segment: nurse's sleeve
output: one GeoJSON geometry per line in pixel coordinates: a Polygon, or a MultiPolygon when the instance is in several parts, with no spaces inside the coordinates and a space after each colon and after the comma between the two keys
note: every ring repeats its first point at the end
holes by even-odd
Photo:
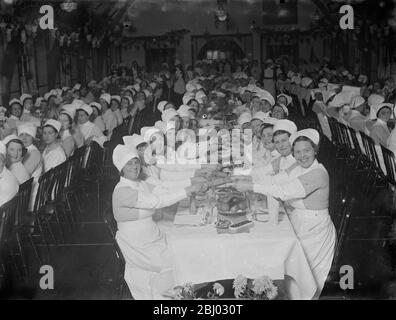
{"type": "Polygon", "coordinates": [[[195,170],[191,170],[185,169],[185,171],[178,171],[168,170],[165,168],[161,168],[160,173],[160,180],[169,181],[173,181],[184,180],[189,179],[193,177],[195,173],[195,170]]]}
{"type": "Polygon", "coordinates": [[[190,179],[174,181],[165,180],[161,180],[156,178],[152,176],[151,176],[144,180],[152,185],[160,187],[168,190],[168,192],[172,189],[178,189],[185,188],[191,186],[191,181],[190,179]]]}
{"type": "Polygon", "coordinates": [[[103,148],[103,144],[108,140],[106,136],[103,135],[103,134],[97,126],[95,125],[93,132],[93,136],[94,136],[92,140],[96,142],[103,148]]]}
{"type": "Polygon", "coordinates": [[[386,132],[386,130],[381,127],[377,126],[376,126],[372,128],[370,136],[374,141],[376,144],[380,144],[384,146],[387,146],[388,135],[386,132]]]}
{"type": "Polygon", "coordinates": [[[23,161],[23,164],[30,175],[32,175],[34,171],[38,168],[39,165],[41,165],[41,155],[39,151],[34,151],[27,153],[23,161]]]}
{"type": "Polygon", "coordinates": [[[122,187],[115,190],[113,194],[113,199],[117,207],[122,207],[140,209],[158,209],[169,206],[187,197],[187,195],[184,189],[174,190],[168,193],[157,193],[154,189],[151,193],[147,192],[137,191],[134,189],[126,187],[122,187]]]}
{"type": "Polygon", "coordinates": [[[283,201],[305,198],[306,196],[328,184],[329,179],[328,175],[324,170],[320,169],[315,169],[307,173],[296,178],[293,178],[286,182],[282,184],[253,184],[253,191],[257,193],[267,194],[272,196],[272,197],[281,199],[283,201]]]}
{"type": "Polygon", "coordinates": [[[275,174],[275,170],[274,168],[273,161],[265,166],[259,167],[255,167],[253,168],[251,173],[253,180],[254,183],[259,183],[267,180],[269,176],[271,176],[275,174]]]}

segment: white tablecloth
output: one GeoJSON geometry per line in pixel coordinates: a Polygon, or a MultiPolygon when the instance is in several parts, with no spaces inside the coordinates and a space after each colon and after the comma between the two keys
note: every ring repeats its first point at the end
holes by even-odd
{"type": "Polygon", "coordinates": [[[167,233],[168,247],[173,257],[175,284],[181,285],[187,282],[202,283],[226,279],[233,279],[240,274],[253,279],[265,275],[269,276],[274,280],[284,279],[286,274],[295,280],[288,293],[291,299],[311,299],[316,291],[316,283],[302,248],[286,215],[283,215],[282,221],[276,226],[263,222],[255,222],[255,226],[250,229],[250,233],[228,234],[218,234],[215,227],[211,225],[197,227],[187,226],[172,226],[166,223],[159,223],[163,230],[167,233]]]}

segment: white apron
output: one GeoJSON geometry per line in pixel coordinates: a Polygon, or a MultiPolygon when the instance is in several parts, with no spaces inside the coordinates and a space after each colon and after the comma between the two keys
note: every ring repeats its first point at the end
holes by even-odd
{"type": "MultiPolygon", "coordinates": [[[[314,298],[318,298],[322,290],[327,277],[330,270],[333,259],[336,239],[336,233],[335,228],[329,214],[328,209],[318,210],[310,210],[306,208],[302,199],[287,202],[294,208],[289,216],[294,230],[301,243],[317,284],[317,291],[314,298]]],[[[324,169],[322,165],[317,163],[307,169],[300,167],[295,168],[290,174],[290,177],[297,177],[319,167],[324,169]]]]}
{"type": "MultiPolygon", "coordinates": [[[[34,179],[32,185],[31,197],[30,200],[28,210],[30,212],[32,212],[34,208],[34,204],[38,189],[39,186],[38,181],[42,173],[43,169],[43,164],[41,160],[34,171],[33,170],[32,176],[34,179]]],[[[33,145],[28,146],[27,149],[28,152],[36,151],[39,152],[39,151],[36,146],[32,144],[33,145]]]]}
{"type": "MultiPolygon", "coordinates": [[[[171,264],[167,247],[166,238],[152,218],[151,214],[154,210],[139,209],[140,216],[150,216],[134,221],[122,222],[118,222],[118,230],[116,236],[117,243],[118,243],[126,261],[125,272],[124,277],[132,294],[135,299],[163,299],[161,293],[168,289],[172,286],[173,280],[171,269],[171,264]]],[[[136,182],[123,180],[115,187],[115,193],[118,188],[127,186],[142,192],[151,192],[147,184],[143,182],[136,182]]]]}

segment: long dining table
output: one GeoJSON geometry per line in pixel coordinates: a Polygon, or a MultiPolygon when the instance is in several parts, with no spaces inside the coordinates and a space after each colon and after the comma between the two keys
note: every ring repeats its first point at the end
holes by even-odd
{"type": "Polygon", "coordinates": [[[288,217],[285,213],[280,212],[278,223],[273,223],[267,219],[256,220],[248,232],[231,234],[219,233],[213,223],[204,225],[185,222],[197,220],[190,213],[188,208],[180,206],[176,214],[171,218],[167,217],[159,222],[159,226],[167,236],[168,247],[172,258],[174,279],[174,285],[182,285],[186,283],[200,284],[228,279],[233,279],[240,275],[253,279],[266,275],[274,280],[287,280],[286,292],[289,299],[313,299],[317,286],[303,249],[295,233],[288,217]]]}

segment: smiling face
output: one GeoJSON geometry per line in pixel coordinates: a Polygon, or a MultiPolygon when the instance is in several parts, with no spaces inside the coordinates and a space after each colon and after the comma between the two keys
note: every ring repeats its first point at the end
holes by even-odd
{"type": "Polygon", "coordinates": [[[300,141],[296,141],[294,144],[293,150],[293,154],[297,162],[300,166],[304,168],[308,168],[311,166],[315,159],[316,153],[311,141],[302,140],[300,141]]]}
{"type": "Polygon", "coordinates": [[[20,104],[16,103],[14,103],[11,107],[11,114],[17,117],[18,119],[22,114],[22,108],[20,104]]]}
{"type": "Polygon", "coordinates": [[[251,122],[251,127],[253,131],[253,134],[257,136],[261,135],[260,134],[260,126],[261,126],[263,122],[261,120],[257,119],[253,119],[251,122]]]}
{"type": "Polygon", "coordinates": [[[121,103],[121,108],[127,108],[129,105],[129,100],[125,98],[122,98],[121,103]]]}
{"type": "Polygon", "coordinates": [[[108,109],[108,105],[106,101],[105,100],[101,98],[100,100],[99,98],[99,101],[102,107],[102,110],[105,111],[108,109]]]}
{"type": "Polygon", "coordinates": [[[277,102],[278,104],[282,104],[286,106],[287,106],[287,101],[286,97],[282,96],[281,96],[277,99],[277,102]]]}
{"type": "Polygon", "coordinates": [[[182,124],[181,129],[188,129],[190,126],[190,118],[186,117],[183,117],[182,120],[182,124]]]}
{"type": "Polygon", "coordinates": [[[34,141],[33,137],[26,133],[23,133],[19,135],[19,137],[22,141],[25,147],[27,147],[33,144],[33,139],[34,141]]]}
{"type": "Polygon", "coordinates": [[[194,110],[198,111],[199,107],[199,105],[197,101],[196,100],[192,100],[192,101],[188,103],[188,107],[189,105],[190,109],[194,109],[194,110]]]}
{"type": "Polygon", "coordinates": [[[283,157],[285,157],[291,154],[291,147],[289,139],[289,134],[285,133],[280,133],[282,134],[278,134],[273,137],[273,141],[276,149],[283,157]]]}
{"type": "Polygon", "coordinates": [[[12,141],[8,143],[7,148],[7,156],[9,159],[11,163],[13,163],[21,161],[23,152],[23,148],[21,144],[22,143],[14,142],[16,141],[12,141]]]}
{"type": "Polygon", "coordinates": [[[256,110],[255,111],[259,110],[260,106],[260,101],[259,97],[253,97],[251,100],[251,104],[252,110],[256,110]]]}
{"type": "Polygon", "coordinates": [[[274,106],[272,110],[272,117],[278,119],[285,119],[285,113],[282,107],[280,106],[274,106]]]}
{"type": "Polygon", "coordinates": [[[62,126],[62,129],[65,130],[70,129],[71,125],[69,118],[66,114],[60,114],[58,119],[62,126]]]}
{"type": "Polygon", "coordinates": [[[339,114],[340,118],[344,120],[344,121],[348,121],[348,120],[350,117],[352,113],[352,109],[348,106],[350,105],[346,105],[341,108],[340,107],[339,114]]]}
{"type": "Polygon", "coordinates": [[[265,149],[272,151],[275,147],[273,141],[272,142],[273,134],[273,128],[271,127],[266,127],[268,128],[264,128],[261,133],[261,140],[265,149]]]}
{"type": "Polygon", "coordinates": [[[113,99],[111,102],[111,110],[113,111],[117,111],[115,110],[119,109],[119,105],[118,101],[113,99]]]}
{"type": "Polygon", "coordinates": [[[31,110],[33,107],[33,100],[29,98],[27,98],[24,102],[24,109],[28,111],[32,111],[31,110]]]}
{"type": "Polygon", "coordinates": [[[261,110],[265,113],[269,112],[271,110],[271,106],[270,102],[266,100],[262,100],[260,106],[261,110]]]}
{"type": "Polygon", "coordinates": [[[136,149],[138,154],[140,158],[141,159],[143,160],[144,159],[144,155],[145,151],[148,146],[148,144],[146,143],[142,143],[140,144],[136,147],[136,149]]]}
{"type": "Polygon", "coordinates": [[[134,181],[138,180],[141,171],[141,167],[140,160],[137,158],[133,158],[126,163],[122,170],[123,176],[125,178],[134,181]]]}
{"type": "Polygon", "coordinates": [[[81,110],[80,109],[77,113],[77,121],[79,124],[83,124],[87,122],[89,120],[89,116],[88,115],[85,111],[81,110]]]}
{"type": "Polygon", "coordinates": [[[383,120],[385,122],[389,121],[391,117],[391,112],[390,108],[384,107],[377,113],[377,118],[383,120]]]}

